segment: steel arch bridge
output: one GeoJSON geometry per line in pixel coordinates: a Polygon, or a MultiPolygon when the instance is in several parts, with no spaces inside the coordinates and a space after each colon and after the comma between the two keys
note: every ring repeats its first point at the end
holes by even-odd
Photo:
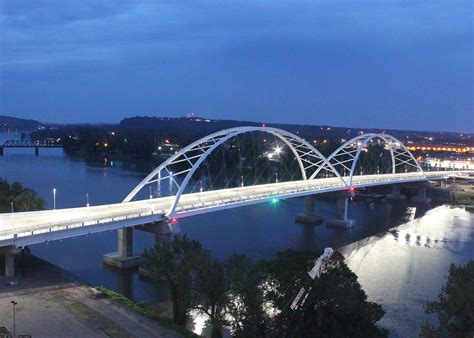
{"type": "Polygon", "coordinates": [[[326,157],[312,145],[299,136],[280,129],[265,127],[239,127],[220,131],[197,140],[175,154],[155,169],[129,193],[121,203],[53,210],[0,214],[0,247],[9,246],[19,247],[42,242],[110,230],[127,228],[177,217],[185,217],[232,208],[266,202],[274,198],[284,199],[330,192],[344,191],[353,188],[443,179],[460,171],[424,172],[410,151],[397,138],[384,134],[366,134],[358,136],[344,143],[330,155],[326,157]],[[207,158],[220,146],[239,135],[260,132],[272,135],[288,146],[294,156],[302,179],[297,180],[188,193],[184,191],[191,180],[193,175],[207,158]],[[356,172],[358,163],[364,158],[367,147],[376,142],[391,154],[390,173],[365,174],[356,172]],[[167,179],[177,190],[175,195],[136,200],[140,192],[148,186],[167,179]],[[178,172],[170,169],[177,165],[181,168],[178,172]]]}
{"type": "Polygon", "coordinates": [[[326,171],[331,173],[343,181],[339,173],[327,159],[313,146],[303,139],[291,133],[280,129],[264,127],[238,127],[217,132],[204,137],[192,143],[175,154],[155,169],[130,192],[123,202],[130,202],[145,186],[169,179],[177,188],[176,198],[167,215],[174,215],[176,208],[183,193],[186,187],[193,175],[206,158],[221,145],[235,137],[242,134],[256,132],[261,132],[273,135],[286,144],[294,155],[299,167],[303,180],[307,180],[315,177],[321,170],[326,171]],[[179,163],[184,164],[185,168],[178,172],[174,172],[169,168],[173,165],[179,163]],[[181,175],[185,175],[181,183],[177,181],[176,177],[181,175]]]}
{"type": "Polygon", "coordinates": [[[193,175],[200,166],[219,146],[241,134],[260,132],[270,134],[276,137],[286,144],[294,155],[301,173],[302,181],[315,180],[319,173],[323,172],[337,178],[341,186],[348,188],[352,186],[358,161],[362,153],[367,150],[367,146],[374,140],[381,140],[386,148],[390,152],[391,164],[391,173],[396,175],[397,169],[404,165],[416,170],[416,174],[421,178],[426,178],[423,170],[411,152],[404,146],[402,142],[392,136],[384,134],[364,134],[347,141],[338,148],[327,158],[317,149],[303,138],[281,129],[266,127],[238,127],[220,131],[204,137],[187,146],[175,154],[156,168],[131,191],[122,202],[131,202],[143,188],[150,185],[168,180],[178,189],[174,200],[167,212],[167,217],[174,217],[180,200],[193,175]],[[186,168],[174,173],[170,168],[177,163],[184,164],[186,168]],[[181,181],[176,180],[177,176],[185,176],[181,181]]]}

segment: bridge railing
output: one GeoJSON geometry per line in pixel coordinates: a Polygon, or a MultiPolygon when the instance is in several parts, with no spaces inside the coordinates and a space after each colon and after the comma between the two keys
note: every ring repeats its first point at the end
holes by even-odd
{"type": "MultiPolygon", "coordinates": [[[[300,194],[306,191],[317,192],[323,190],[343,190],[347,188],[336,178],[321,179],[302,181],[287,182],[276,184],[282,189],[274,190],[275,184],[263,185],[252,187],[247,187],[247,191],[240,188],[234,188],[227,190],[238,194],[236,196],[218,195],[224,194],[225,190],[202,193],[195,193],[190,195],[197,197],[197,200],[186,201],[186,197],[181,201],[176,210],[178,217],[180,213],[194,210],[239,203],[251,200],[263,200],[275,197],[282,198],[290,198],[296,194],[300,194]],[[255,189],[264,189],[269,188],[261,192],[251,190],[255,189]]],[[[385,174],[358,176],[354,176],[354,187],[360,184],[375,183],[390,183],[399,181],[400,179],[407,180],[413,179],[418,180],[422,180],[426,179],[424,175],[420,173],[407,173],[405,174],[385,174]]]]}
{"type": "Polygon", "coordinates": [[[40,235],[42,234],[78,228],[121,221],[131,219],[155,215],[159,216],[164,214],[164,210],[155,211],[151,209],[143,209],[133,213],[123,213],[125,212],[117,213],[107,214],[100,218],[91,220],[84,218],[77,219],[60,222],[46,223],[18,229],[18,232],[5,234],[6,231],[0,231],[0,242],[28,236],[40,235]]]}
{"type": "MultiPolygon", "coordinates": [[[[178,209],[178,215],[189,211],[254,201],[267,200],[274,197],[283,198],[289,198],[304,195],[305,192],[314,193],[321,191],[334,191],[347,189],[338,178],[324,178],[312,180],[276,183],[264,185],[195,193],[184,195],[178,209]]],[[[0,230],[0,242],[9,241],[24,237],[91,226],[156,215],[157,217],[164,216],[167,202],[161,204],[160,208],[156,208],[161,198],[139,202],[135,202],[139,208],[121,212],[98,214],[85,217],[58,222],[51,222],[21,227],[14,230],[0,230]],[[146,208],[140,203],[148,203],[146,208]]],[[[458,174],[452,170],[451,172],[433,172],[422,175],[416,173],[394,174],[385,174],[354,176],[354,187],[367,185],[390,184],[438,178],[451,174],[458,174]]],[[[132,203],[118,204],[130,208],[134,208],[132,203]]],[[[11,214],[12,220],[17,214],[11,214]]]]}

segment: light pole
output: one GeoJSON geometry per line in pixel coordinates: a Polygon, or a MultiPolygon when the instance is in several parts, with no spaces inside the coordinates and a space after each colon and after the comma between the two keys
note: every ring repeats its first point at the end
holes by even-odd
{"type": "Polygon", "coordinates": [[[56,209],[56,188],[53,188],[53,210],[56,209]]]}
{"type": "Polygon", "coordinates": [[[13,215],[14,211],[14,202],[13,201],[9,204],[11,204],[11,212],[13,215]]]}
{"type": "Polygon", "coordinates": [[[90,206],[89,201],[89,193],[86,193],[86,207],[89,207],[90,206]]]}
{"type": "Polygon", "coordinates": [[[149,189],[149,198],[152,199],[152,188],[150,184],[149,189]]]}
{"type": "Polygon", "coordinates": [[[16,337],[16,308],[17,302],[15,301],[11,301],[11,303],[13,306],[13,337],[16,337]]]}

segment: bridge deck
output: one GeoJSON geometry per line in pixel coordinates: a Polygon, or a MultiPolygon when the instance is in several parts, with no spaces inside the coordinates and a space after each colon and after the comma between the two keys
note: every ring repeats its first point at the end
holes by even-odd
{"type": "MultiPolygon", "coordinates": [[[[17,213],[0,214],[0,247],[8,245],[24,246],[51,240],[71,237],[143,224],[164,219],[166,213],[174,201],[174,196],[169,196],[152,199],[122,203],[85,207],[17,213]]],[[[323,178],[313,180],[286,182],[218,190],[188,194],[182,196],[177,209],[177,217],[184,217],[247,205],[261,203],[274,198],[282,199],[348,189],[338,178],[323,178]]],[[[399,183],[403,183],[439,179],[459,172],[427,172],[424,176],[418,173],[372,175],[354,176],[353,183],[354,188],[399,183]]]]}

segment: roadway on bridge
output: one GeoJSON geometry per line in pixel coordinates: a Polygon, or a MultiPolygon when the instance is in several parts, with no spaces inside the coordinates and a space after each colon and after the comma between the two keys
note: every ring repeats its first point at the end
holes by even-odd
{"type": "MultiPolygon", "coordinates": [[[[158,198],[122,203],[85,207],[29,212],[0,214],[0,246],[9,245],[21,245],[43,242],[51,233],[60,232],[54,239],[70,237],[89,233],[109,230],[142,224],[146,222],[163,220],[175,197],[168,196],[158,198]],[[75,229],[74,233],[68,234],[71,229],[75,229]],[[99,224],[101,229],[94,230],[99,224]]],[[[273,198],[290,198],[327,192],[344,190],[348,188],[339,178],[322,178],[318,179],[276,183],[209,191],[182,195],[176,212],[176,217],[184,217],[231,208],[265,202],[273,198]]],[[[430,179],[439,179],[458,172],[427,172],[423,174],[419,173],[367,175],[354,176],[352,184],[355,188],[389,184],[423,181],[430,179]]]]}

